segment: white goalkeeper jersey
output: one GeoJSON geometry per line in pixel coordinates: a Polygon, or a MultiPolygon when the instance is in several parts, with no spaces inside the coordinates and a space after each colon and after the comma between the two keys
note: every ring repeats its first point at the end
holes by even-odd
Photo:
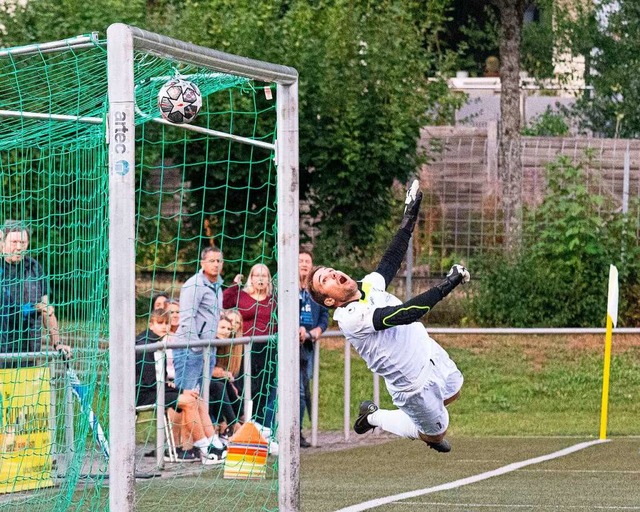
{"type": "Polygon", "coordinates": [[[346,338],[364,360],[370,370],[382,376],[391,395],[398,393],[410,393],[423,387],[429,378],[433,366],[430,362],[437,342],[430,338],[424,326],[420,322],[388,328],[377,332],[373,325],[373,313],[376,308],[398,305],[402,303],[397,297],[385,291],[386,284],[383,275],[373,271],[360,282],[363,295],[359,301],[350,303],[336,309],[333,316],[346,338]]]}

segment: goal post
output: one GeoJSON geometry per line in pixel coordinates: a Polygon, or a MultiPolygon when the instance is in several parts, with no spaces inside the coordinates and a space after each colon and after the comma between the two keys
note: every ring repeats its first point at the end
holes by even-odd
{"type": "Polygon", "coordinates": [[[277,168],[277,234],[278,316],[280,325],[277,347],[278,360],[279,506],[280,510],[299,510],[299,407],[298,372],[290,371],[299,365],[298,320],[298,278],[297,274],[298,234],[298,126],[297,73],[294,69],[236,56],[183,42],[123,24],[113,24],[107,30],[107,48],[109,108],[108,118],[109,160],[110,270],[109,274],[110,386],[111,457],[109,462],[110,484],[109,502],[111,510],[125,511],[133,510],[135,475],[134,459],[135,441],[134,351],[130,342],[135,336],[135,197],[134,170],[136,166],[135,149],[135,82],[134,49],[212,70],[277,84],[277,135],[275,156],[277,168]]]}
{"type": "MultiPolygon", "coordinates": [[[[299,510],[299,371],[298,313],[298,77],[295,69],[213,50],[122,24],[113,24],[104,35],[94,33],[62,40],[0,50],[0,171],[0,416],[0,510],[156,510],[158,502],[189,509],[299,510]],[[257,449],[234,466],[178,463],[176,441],[183,454],[212,435],[196,438],[186,419],[162,413],[169,397],[159,385],[156,402],[137,408],[136,355],[146,349],[157,357],[158,369],[169,361],[168,348],[197,348],[174,337],[140,347],[135,341],[149,329],[154,294],[168,295],[167,315],[174,321],[183,285],[200,270],[202,250],[214,245],[224,254],[224,286],[216,282],[216,291],[230,286],[236,273],[247,275],[258,264],[272,272],[274,293],[268,304],[267,324],[260,332],[246,329],[233,340],[203,340],[203,379],[213,375],[206,361],[219,355],[207,346],[241,348],[225,352],[229,369],[234,358],[236,397],[202,400],[199,420],[209,428],[239,425],[243,415],[248,431],[259,432],[274,450],[266,456],[265,442],[258,435],[257,449]],[[158,106],[159,91],[176,78],[190,82],[201,92],[202,107],[189,125],[167,122],[158,106]],[[11,237],[29,246],[16,261],[6,258],[4,236],[23,224],[11,237]],[[69,357],[60,357],[59,342],[72,348],[69,357]],[[223,416],[224,405],[237,409],[223,416]]],[[[235,301],[228,314],[248,311],[235,301]]],[[[214,382],[200,393],[206,398],[214,382]]]]}

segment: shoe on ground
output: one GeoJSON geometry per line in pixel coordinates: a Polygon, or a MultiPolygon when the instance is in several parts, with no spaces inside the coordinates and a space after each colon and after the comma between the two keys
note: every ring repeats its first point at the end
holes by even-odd
{"type": "Polygon", "coordinates": [[[367,417],[379,409],[372,401],[368,400],[361,403],[359,409],[359,415],[354,424],[354,431],[358,434],[363,434],[369,431],[374,429],[375,427],[368,422],[367,417]]]}
{"type": "MultiPolygon", "coordinates": [[[[192,462],[197,462],[199,459],[198,454],[194,453],[194,449],[186,450],[179,447],[176,447],[177,462],[181,463],[192,462]]],[[[164,458],[164,462],[172,462],[168,451],[165,451],[164,458]]]]}
{"type": "Polygon", "coordinates": [[[301,434],[300,439],[300,447],[303,448],[309,448],[312,446],[310,442],[308,442],[301,434]]]}
{"type": "Polygon", "coordinates": [[[450,452],[452,448],[450,443],[445,439],[444,439],[439,442],[426,442],[427,445],[432,449],[433,449],[438,452],[442,453],[446,453],[450,452]]]}
{"type": "Polygon", "coordinates": [[[211,445],[206,449],[194,447],[194,451],[196,451],[202,464],[205,465],[215,465],[223,463],[226,458],[227,453],[227,449],[220,449],[211,445]]]}

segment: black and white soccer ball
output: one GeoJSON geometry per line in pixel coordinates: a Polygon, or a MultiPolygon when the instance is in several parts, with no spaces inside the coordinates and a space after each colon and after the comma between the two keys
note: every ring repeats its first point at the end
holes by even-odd
{"type": "Polygon", "coordinates": [[[196,117],[202,106],[202,97],[199,88],[192,82],[179,78],[173,78],[165,83],[160,89],[158,95],[158,104],[162,117],[170,122],[178,124],[189,123],[196,117]]]}

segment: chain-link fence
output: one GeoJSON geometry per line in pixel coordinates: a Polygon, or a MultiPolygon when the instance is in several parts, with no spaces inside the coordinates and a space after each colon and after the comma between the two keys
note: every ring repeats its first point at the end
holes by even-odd
{"type": "MultiPolygon", "coordinates": [[[[414,248],[416,254],[414,272],[416,278],[442,275],[454,260],[467,261],[471,258],[502,252],[504,247],[504,214],[501,197],[501,184],[498,173],[499,140],[496,123],[491,123],[485,128],[457,127],[428,127],[423,130],[421,141],[428,160],[421,170],[421,181],[426,194],[423,203],[426,219],[416,228],[414,248]]],[[[600,213],[603,217],[612,211],[626,212],[637,221],[638,209],[632,207],[640,192],[640,140],[561,137],[521,137],[522,173],[520,184],[520,205],[531,212],[541,203],[547,192],[547,166],[562,156],[583,167],[584,186],[592,193],[605,197],[600,213]]],[[[521,217],[523,223],[536,222],[535,214],[521,217]]]]}

